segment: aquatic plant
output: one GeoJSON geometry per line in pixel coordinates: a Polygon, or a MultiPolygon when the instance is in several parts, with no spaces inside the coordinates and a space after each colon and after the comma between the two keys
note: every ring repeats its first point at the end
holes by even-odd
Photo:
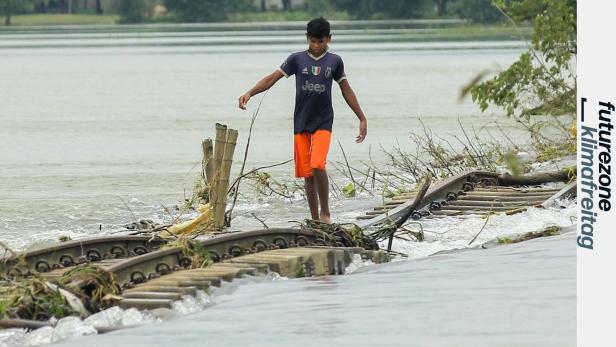
{"type": "Polygon", "coordinates": [[[314,230],[319,230],[337,242],[346,247],[362,247],[368,249],[378,249],[378,245],[369,237],[363,233],[362,228],[353,223],[340,224],[336,223],[332,223],[330,224],[310,219],[305,219],[301,226],[303,228],[308,228],[314,230]]]}
{"type": "Polygon", "coordinates": [[[115,277],[112,273],[106,271],[102,268],[88,264],[82,264],[64,273],[57,281],[59,285],[69,290],[80,297],[82,301],[86,303],[88,310],[95,312],[108,307],[117,299],[116,296],[120,294],[121,290],[116,282],[115,277]]]}
{"type": "Polygon", "coordinates": [[[51,286],[41,278],[35,277],[9,281],[6,286],[1,287],[0,297],[4,297],[0,303],[0,315],[4,318],[17,318],[35,320],[47,320],[53,317],[60,318],[76,314],[77,312],[72,308],[64,295],[62,295],[58,287],[51,286]]]}
{"type": "Polygon", "coordinates": [[[513,237],[498,237],[497,240],[498,243],[503,244],[516,243],[526,241],[537,238],[544,237],[559,235],[560,233],[561,227],[557,226],[551,226],[539,231],[533,232],[529,232],[513,237]]]}
{"type": "Polygon", "coordinates": [[[197,241],[196,242],[185,236],[181,236],[176,239],[169,242],[162,248],[179,248],[184,256],[191,260],[190,264],[190,268],[205,268],[213,264],[213,261],[211,255],[205,247],[201,245],[201,243],[197,241]]]}

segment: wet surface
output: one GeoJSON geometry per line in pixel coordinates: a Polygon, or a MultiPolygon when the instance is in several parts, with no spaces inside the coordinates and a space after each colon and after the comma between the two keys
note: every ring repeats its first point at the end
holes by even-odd
{"type": "MultiPolygon", "coordinates": [[[[123,35],[92,34],[85,37],[71,33],[0,35],[0,50],[4,59],[0,69],[0,79],[7,88],[0,90],[3,106],[0,112],[0,225],[2,241],[21,250],[37,242],[51,242],[64,235],[74,238],[114,232],[125,224],[143,218],[166,224],[179,213],[174,207],[191,195],[200,168],[201,139],[214,135],[214,122],[222,122],[239,131],[236,159],[242,157],[251,116],[262,96],[251,99],[248,112],[237,109],[237,97],[264,75],[276,69],[289,53],[306,48],[299,32],[281,32],[282,37],[293,38],[289,44],[236,45],[224,43],[243,42],[263,38],[262,31],[227,32],[224,40],[214,45],[187,46],[184,42],[202,34],[189,32],[163,33],[157,39],[155,26],[142,39],[155,42],[149,47],[122,46],[123,35]],[[70,41],[71,47],[35,48],[27,45],[38,42],[56,43],[63,40],[70,41]],[[236,50],[242,47],[250,49],[250,65],[246,61],[247,53],[236,50]],[[102,47],[92,47],[91,42],[117,43],[102,47]]],[[[509,65],[523,49],[518,41],[397,42],[348,43],[342,39],[332,43],[332,50],[342,54],[349,79],[369,119],[369,136],[360,146],[354,143],[358,124],[355,116],[345,103],[337,87],[332,91],[336,116],[329,160],[344,161],[337,141],[342,144],[352,166],[363,169],[362,161],[382,165],[385,159],[378,146],[389,149],[398,143],[405,150],[415,150],[408,139],[409,130],[420,128],[419,119],[441,136],[460,133],[457,117],[467,126],[496,130],[496,124],[510,130],[512,123],[496,109],[483,114],[469,99],[458,101],[460,89],[480,71],[509,65]]],[[[294,98],[293,81],[282,79],[266,96],[254,127],[246,169],[275,164],[292,158],[292,114],[294,98]]],[[[277,196],[254,199],[253,188],[244,183],[234,228],[253,228],[262,226],[249,213],[254,213],[270,225],[289,225],[287,220],[301,220],[307,216],[307,206],[302,198],[281,199],[277,196]]],[[[361,196],[331,204],[335,221],[347,221],[381,200],[364,192],[361,196]]],[[[293,181],[293,166],[289,164],[265,170],[279,182],[293,181]]],[[[341,187],[351,182],[330,165],[328,171],[341,187]]],[[[238,175],[240,162],[235,160],[232,176],[238,175]]],[[[358,33],[345,33],[344,38],[353,37],[358,33]]]]}
{"type": "Polygon", "coordinates": [[[57,346],[165,346],[176,343],[185,346],[245,345],[264,346],[367,345],[416,346],[574,346],[576,333],[575,234],[571,233],[519,243],[433,256],[419,260],[403,261],[360,268],[350,275],[258,283],[239,286],[233,294],[216,298],[212,306],[203,311],[162,323],[118,331],[103,335],[85,337],[63,342],[57,346]]]}
{"type": "MultiPolygon", "coordinates": [[[[3,63],[0,67],[0,80],[10,87],[0,91],[3,106],[0,112],[0,218],[1,240],[18,249],[56,240],[60,234],[76,238],[111,233],[140,217],[166,224],[179,212],[175,208],[192,190],[200,164],[201,138],[212,136],[214,122],[224,122],[241,132],[236,153],[243,153],[250,117],[260,97],[252,99],[249,113],[237,110],[236,98],[265,74],[276,68],[289,53],[304,46],[287,31],[284,44],[242,45],[260,32],[246,32],[228,37],[234,45],[218,44],[209,38],[195,39],[193,34],[166,35],[158,46],[153,32],[146,47],[127,47],[107,36],[75,37],[54,33],[54,44],[39,34],[0,41],[3,63]],[[68,40],[71,47],[51,47],[68,40]],[[245,63],[248,52],[252,58],[250,66],[245,63]],[[27,47],[38,42],[47,47],[27,47]]],[[[447,218],[424,223],[426,243],[395,241],[393,249],[421,259],[361,268],[350,275],[300,280],[251,282],[225,289],[233,295],[216,295],[203,312],[200,305],[189,301],[183,306],[197,308],[196,313],[137,328],[61,342],[65,346],[284,345],[515,346],[573,346],[575,337],[575,256],[571,234],[492,249],[443,254],[424,258],[434,252],[465,247],[486,221],[477,217],[466,219],[447,218]]],[[[419,119],[440,136],[460,133],[457,117],[465,126],[494,130],[497,124],[512,134],[512,124],[497,110],[482,114],[469,99],[458,101],[459,89],[484,69],[496,70],[513,62],[524,47],[516,42],[347,42],[331,43],[346,61],[347,74],[370,121],[369,136],[363,145],[354,145],[358,122],[335,89],[334,93],[335,125],[330,160],[342,161],[342,152],[335,142],[340,141],[353,166],[369,159],[381,166],[385,159],[377,150],[399,144],[406,150],[415,150],[407,139],[409,130],[421,127],[419,119]]],[[[253,133],[247,168],[273,164],[292,158],[293,81],[282,81],[266,97],[253,133]]],[[[251,212],[271,226],[287,226],[306,217],[308,208],[303,198],[255,197],[246,185],[235,211],[234,228],[261,228],[251,212]]],[[[477,243],[503,235],[538,230],[550,225],[571,225],[575,210],[568,202],[563,209],[531,210],[511,217],[491,216],[477,243]]],[[[335,222],[347,222],[383,201],[377,188],[376,197],[364,192],[353,198],[334,197],[331,205],[335,222]]],[[[152,317],[133,311],[113,313],[116,321],[153,322],[152,317]]],[[[55,334],[92,333],[91,329],[69,321],[55,334]]],[[[291,164],[267,170],[281,180],[291,180],[291,164]]],[[[350,181],[331,168],[330,172],[341,187],[350,181]]],[[[49,332],[41,331],[40,342],[50,341],[49,332]]],[[[232,176],[240,169],[236,161],[232,176]]]]}

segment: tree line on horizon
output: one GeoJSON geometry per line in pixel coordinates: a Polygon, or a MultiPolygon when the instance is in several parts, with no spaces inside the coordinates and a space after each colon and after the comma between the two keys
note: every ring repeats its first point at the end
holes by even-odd
{"type": "Polygon", "coordinates": [[[492,4],[492,0],[234,0],[230,1],[222,0],[0,0],[0,15],[5,17],[4,23],[9,26],[11,16],[23,14],[51,14],[55,13],[70,14],[89,14],[96,15],[109,14],[118,15],[121,23],[133,23],[152,22],[154,17],[161,13],[165,13],[164,22],[216,22],[229,21],[234,13],[246,15],[264,13],[319,15],[330,16],[334,19],[340,16],[349,19],[411,19],[434,18],[459,18],[478,23],[492,23],[504,20],[503,16],[492,4]]]}

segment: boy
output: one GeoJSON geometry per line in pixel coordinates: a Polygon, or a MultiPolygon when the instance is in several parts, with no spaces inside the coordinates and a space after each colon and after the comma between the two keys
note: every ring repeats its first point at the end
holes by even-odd
{"type": "Polygon", "coordinates": [[[365,139],[367,132],[367,120],[345,75],[343,62],[339,55],[328,52],[328,45],[331,40],[330,23],[322,17],[308,21],[306,36],[308,44],[308,50],[291,54],[277,70],[262,79],[251,89],[239,98],[239,107],[244,110],[250,98],[270,88],[282,77],[296,76],[296,94],[294,116],[294,153],[296,177],[305,177],[305,190],[312,218],[325,223],[331,223],[328,201],[328,178],[325,168],[330,141],[334,114],[331,99],[332,79],[338,83],[344,99],[359,119],[359,133],[355,142],[360,143],[365,139]]]}

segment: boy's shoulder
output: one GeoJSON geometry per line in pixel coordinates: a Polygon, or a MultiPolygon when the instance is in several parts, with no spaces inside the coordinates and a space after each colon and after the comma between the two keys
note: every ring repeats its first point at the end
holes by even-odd
{"type": "Polygon", "coordinates": [[[329,53],[332,57],[334,61],[338,62],[342,62],[342,57],[340,55],[330,51],[328,51],[328,55],[329,53]]]}
{"type": "Polygon", "coordinates": [[[342,59],[340,55],[331,51],[327,50],[329,51],[327,53],[331,55],[333,57],[337,59],[342,59]]]}
{"type": "Polygon", "coordinates": [[[306,54],[307,50],[302,50],[304,51],[299,51],[291,53],[289,56],[289,58],[295,58],[306,54]]]}

